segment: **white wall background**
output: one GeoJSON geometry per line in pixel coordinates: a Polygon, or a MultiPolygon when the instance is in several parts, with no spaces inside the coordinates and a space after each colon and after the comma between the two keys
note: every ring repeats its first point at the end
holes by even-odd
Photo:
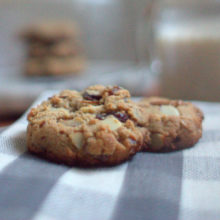
{"type": "Polygon", "coordinates": [[[147,0],[71,0],[2,0],[0,3],[0,67],[7,66],[16,65],[22,62],[24,54],[24,50],[23,45],[18,37],[19,31],[28,24],[39,20],[54,19],[76,20],[79,24],[83,33],[82,37],[86,53],[89,59],[98,60],[137,61],[138,57],[137,44],[137,23],[143,15],[144,8],[146,4],[147,0]]]}

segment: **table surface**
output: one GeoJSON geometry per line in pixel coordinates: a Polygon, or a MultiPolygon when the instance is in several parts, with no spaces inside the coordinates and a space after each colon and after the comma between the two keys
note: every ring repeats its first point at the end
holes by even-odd
{"type": "MultiPolygon", "coordinates": [[[[20,120],[16,126],[10,128],[1,139],[1,164],[0,219],[13,218],[19,209],[20,219],[29,219],[33,217],[36,219],[49,218],[65,218],[65,213],[71,213],[70,219],[80,219],[83,211],[83,218],[90,219],[95,210],[98,210],[97,219],[135,219],[136,215],[142,219],[156,219],[168,215],[170,219],[191,219],[195,220],[208,219],[219,219],[220,214],[219,203],[220,205],[219,188],[219,163],[220,153],[219,149],[220,141],[219,135],[220,131],[219,116],[219,112],[220,104],[214,103],[195,103],[201,108],[205,115],[203,136],[196,146],[187,150],[164,154],[139,153],[129,162],[116,167],[108,168],[93,169],[71,168],[46,162],[30,155],[26,153],[25,142],[25,127],[23,126],[26,119],[20,120]],[[12,204],[13,206],[9,212],[6,208],[12,204]],[[153,167],[156,172],[151,172],[153,167]],[[58,200],[52,199],[60,197],[58,200]],[[80,198],[76,202],[76,198],[80,198]],[[81,195],[86,195],[85,198],[81,195]]],[[[36,103],[48,98],[49,92],[39,98],[36,103]]]]}

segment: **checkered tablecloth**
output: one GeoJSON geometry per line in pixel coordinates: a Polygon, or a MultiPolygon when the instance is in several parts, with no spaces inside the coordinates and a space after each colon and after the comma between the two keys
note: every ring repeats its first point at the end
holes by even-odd
{"type": "MultiPolygon", "coordinates": [[[[26,151],[25,136],[27,123],[25,115],[13,125],[0,134],[0,220],[7,220],[11,219],[24,220],[32,219],[37,220],[56,220],[60,219],[71,220],[164,220],[220,220],[220,214],[220,104],[212,103],[196,102],[205,114],[203,138],[193,148],[177,152],[164,154],[138,153],[132,160],[121,165],[110,168],[84,169],[80,168],[72,168],[47,162],[30,155],[26,151]]],[[[54,92],[45,92],[34,105],[50,95],[54,92]]]]}

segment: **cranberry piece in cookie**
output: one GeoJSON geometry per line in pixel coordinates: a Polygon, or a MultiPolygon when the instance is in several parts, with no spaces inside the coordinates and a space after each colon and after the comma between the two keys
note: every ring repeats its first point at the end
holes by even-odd
{"type": "Polygon", "coordinates": [[[109,95],[113,95],[122,88],[118,87],[120,86],[114,86],[109,90],[108,94],[109,92],[109,95]]]}
{"type": "Polygon", "coordinates": [[[119,112],[115,112],[111,114],[113,115],[119,120],[122,122],[126,122],[128,119],[129,118],[127,114],[125,113],[119,112]]]}
{"type": "Polygon", "coordinates": [[[106,118],[107,114],[105,113],[98,113],[96,116],[96,118],[100,120],[104,120],[106,118]]]}
{"type": "Polygon", "coordinates": [[[97,101],[101,99],[103,97],[100,95],[88,94],[90,93],[86,92],[83,94],[83,98],[87,100],[91,100],[92,101],[97,100],[97,101]]]}

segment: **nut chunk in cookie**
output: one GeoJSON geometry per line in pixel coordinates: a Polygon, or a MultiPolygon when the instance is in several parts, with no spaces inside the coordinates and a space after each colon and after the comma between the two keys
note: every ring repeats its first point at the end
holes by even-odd
{"type": "Polygon", "coordinates": [[[145,115],[149,118],[146,120],[145,127],[150,131],[150,142],[144,145],[143,150],[148,151],[160,152],[164,152],[182,149],[186,148],[191,147],[199,140],[202,135],[202,127],[203,113],[193,104],[188,102],[184,102],[180,100],[171,100],[163,98],[155,97],[150,97],[152,98],[147,98],[140,101],[139,104],[145,111],[145,115]]]}
{"type": "Polygon", "coordinates": [[[133,103],[130,99],[130,95],[128,91],[118,86],[107,86],[98,85],[91,86],[81,92],[66,90],[57,95],[55,95],[35,108],[31,110],[28,116],[27,142],[27,146],[30,152],[59,163],[63,163],[69,165],[82,165],[87,166],[98,165],[114,165],[129,159],[132,155],[141,150],[142,146],[149,136],[146,128],[140,126],[142,112],[142,108],[138,105],[133,103]]]}

